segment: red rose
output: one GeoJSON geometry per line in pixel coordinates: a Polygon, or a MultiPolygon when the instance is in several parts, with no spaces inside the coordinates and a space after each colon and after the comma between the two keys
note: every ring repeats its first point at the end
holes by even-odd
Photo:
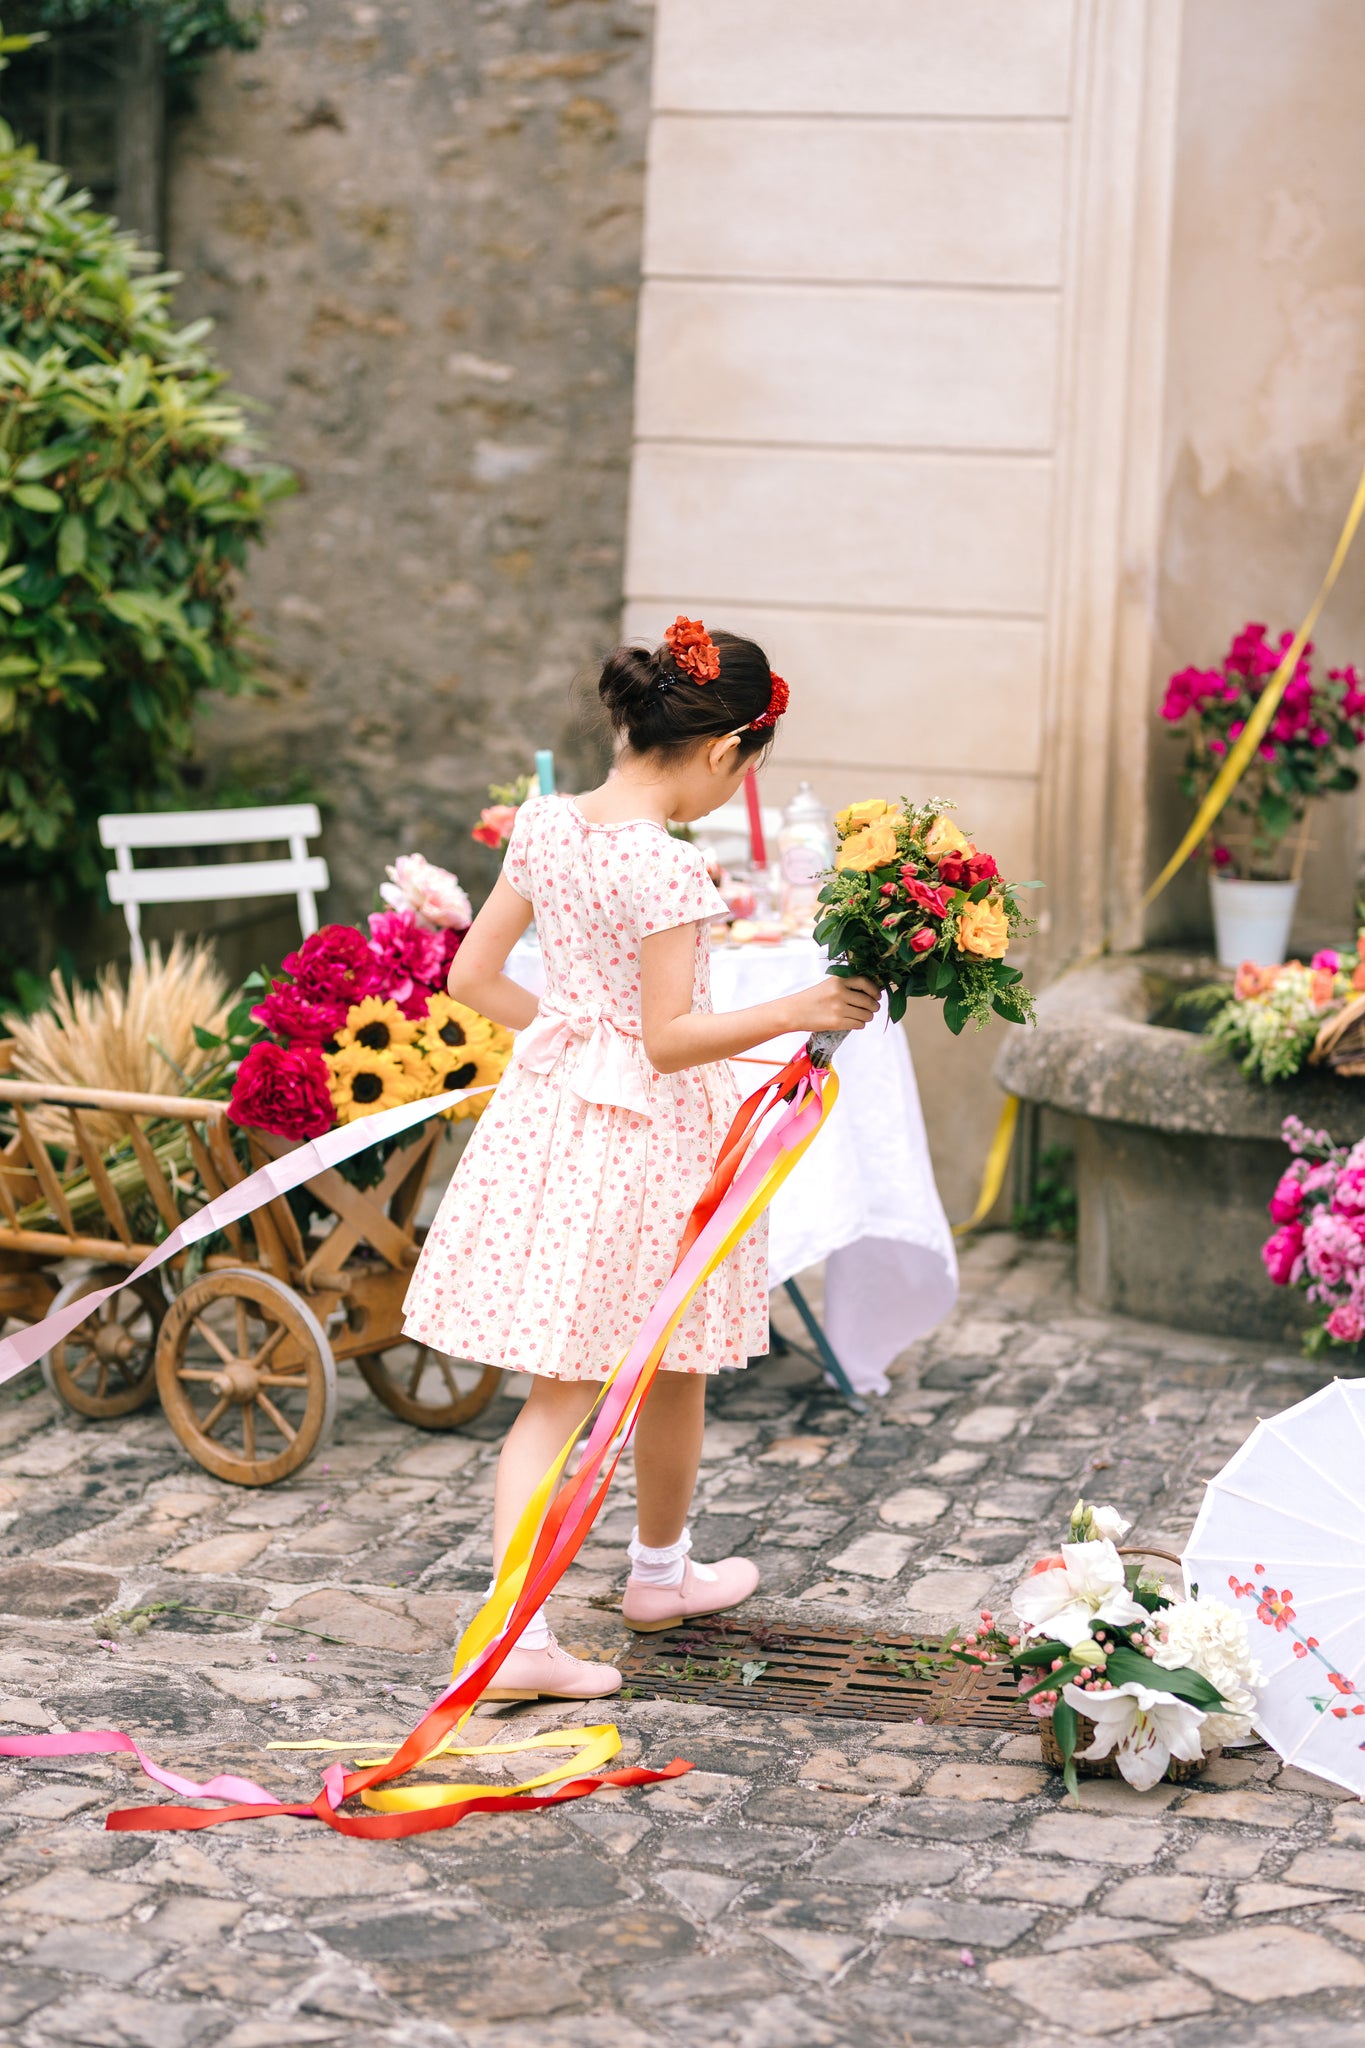
{"type": "Polygon", "coordinates": [[[937,942],[937,935],[927,927],[921,927],[910,934],[910,944],[912,951],[919,953],[926,952],[932,948],[937,942]]]}
{"type": "Polygon", "coordinates": [[[955,886],[966,886],[972,860],[976,849],[969,843],[966,847],[948,852],[937,862],[937,870],[941,882],[955,886]]]}
{"type": "Polygon", "coordinates": [[[974,886],[982,880],[998,878],[1000,872],[994,857],[983,853],[975,853],[968,862],[968,886],[974,886]]]}
{"type": "Polygon", "coordinates": [[[309,1044],[285,1049],[265,1039],[251,1048],[238,1067],[227,1111],[234,1122],[297,1141],[315,1137],[332,1127],[335,1121],[328,1083],[328,1071],[320,1050],[309,1044]]]}
{"type": "Polygon", "coordinates": [[[275,981],[264,999],[252,1009],[251,1016],[268,1031],[292,1044],[306,1043],[320,1046],[344,1026],[348,1005],[309,1000],[294,983],[275,981]]]}
{"type": "Polygon", "coordinates": [[[947,896],[942,888],[932,887],[914,878],[912,871],[903,868],[902,876],[905,892],[908,899],[933,917],[942,918],[947,910],[947,896]]]}
{"type": "Polygon", "coordinates": [[[283,959],[283,971],[293,977],[303,995],[311,1002],[339,1004],[347,1007],[378,991],[383,976],[380,964],[361,933],[352,926],[328,925],[306,938],[300,948],[283,959]]]}

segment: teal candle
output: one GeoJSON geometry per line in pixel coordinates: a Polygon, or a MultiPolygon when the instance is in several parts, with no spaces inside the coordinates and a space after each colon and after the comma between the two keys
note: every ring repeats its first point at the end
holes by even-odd
{"type": "Polygon", "coordinates": [[[548,749],[536,750],[535,761],[538,789],[541,796],[555,793],[555,776],[553,751],[548,749]]]}

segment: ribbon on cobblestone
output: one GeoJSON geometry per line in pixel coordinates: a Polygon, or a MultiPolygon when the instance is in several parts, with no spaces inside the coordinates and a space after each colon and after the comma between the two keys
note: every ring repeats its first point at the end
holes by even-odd
{"type": "MultiPolygon", "coordinates": [[[[451,1826],[470,1813],[527,1811],[583,1797],[604,1785],[633,1786],[678,1777],[692,1766],[679,1758],[660,1768],[596,1769],[621,1749],[619,1732],[611,1724],[555,1730],[516,1743],[463,1748],[453,1742],[528,1621],[554,1589],[590,1530],[675,1329],[698,1291],[748,1233],[819,1131],[838,1094],[838,1079],[803,1050],[741,1105],[722,1146],[714,1173],[688,1220],[670,1279],[594,1405],[541,1480],[519,1523],[488,1599],[470,1623],[457,1647],[452,1683],[390,1757],[350,1770],[327,1766],[316,1799],[306,1803],[282,1802],[249,1781],[220,1776],[201,1784],[161,1770],[121,1730],[0,1738],[0,1756],[55,1756],[121,1750],[133,1753],[148,1776],[183,1796],[228,1800],[216,1809],[170,1805],[115,1810],[105,1827],[122,1831],[195,1830],[237,1820],[276,1816],[317,1819],[340,1834],[372,1839],[392,1839],[451,1826]],[[572,1746],[578,1755],[507,1790],[467,1782],[380,1789],[440,1755],[486,1755],[572,1746]],[[565,1467],[584,1430],[588,1431],[578,1471],[561,1486],[565,1467]],[[356,1796],[368,1811],[355,1816],[340,1809],[356,1796]]],[[[232,1190],[234,1220],[282,1189],[273,1183],[254,1202],[241,1199],[269,1168],[232,1190]]],[[[367,1120],[372,1128],[403,1116],[415,1123],[426,1102],[367,1120]]],[[[326,1143],[323,1138],[272,1164],[276,1171],[326,1143]]],[[[288,1186],[308,1178],[323,1162],[314,1155],[288,1186]]],[[[195,1238],[207,1234],[204,1211],[193,1219],[195,1238]]]]}

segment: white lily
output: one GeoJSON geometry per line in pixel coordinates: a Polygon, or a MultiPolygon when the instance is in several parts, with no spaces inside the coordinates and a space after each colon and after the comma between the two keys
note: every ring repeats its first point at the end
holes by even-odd
{"type": "Polygon", "coordinates": [[[1120,1515],[1111,1504],[1091,1508],[1091,1533],[1094,1538],[1118,1543],[1131,1527],[1131,1522],[1120,1515]]]}
{"type": "Polygon", "coordinates": [[[1202,1754],[1201,1729],[1206,1717],[1202,1711],[1172,1695],[1133,1681],[1116,1688],[1087,1690],[1069,1683],[1062,1694],[1069,1704],[1095,1724],[1093,1743],[1076,1754],[1089,1760],[1100,1760],[1115,1752],[1120,1774],[1137,1790],[1147,1790],[1161,1780],[1172,1757],[1195,1762],[1202,1754]]]}
{"type": "Polygon", "coordinates": [[[1062,1566],[1036,1572],[1015,1589],[1011,1607],[1031,1635],[1055,1638],[1071,1645],[1091,1637],[1097,1623],[1125,1626],[1146,1621],[1148,1613],[1127,1592],[1123,1563],[1111,1540],[1062,1545],[1062,1566]]]}

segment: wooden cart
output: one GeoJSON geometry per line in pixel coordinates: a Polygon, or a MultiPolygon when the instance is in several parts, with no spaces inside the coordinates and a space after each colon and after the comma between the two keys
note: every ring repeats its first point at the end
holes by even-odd
{"type": "MultiPolygon", "coordinates": [[[[336,1360],[352,1357],[370,1388],[390,1411],[424,1429],[452,1429],[483,1410],[500,1384],[500,1370],[446,1358],[402,1336],[401,1306],[421,1240],[415,1220],[441,1132],[436,1122],[389,1159],[376,1186],[362,1191],[331,1169],[306,1183],[331,1220],[305,1237],[288,1199],[279,1196],[212,1241],[206,1256],[196,1246],[116,1295],[43,1358],[43,1378],[66,1407],[91,1418],[117,1417],[142,1407],[157,1394],[177,1438],[204,1469],[241,1485],[267,1485],[302,1467],[329,1435],[337,1400],[336,1360]]],[[[0,1315],[31,1322],[127,1273],[197,1204],[245,1178],[221,1102],[43,1085],[12,1080],[0,1044],[0,1110],[14,1133],[0,1148],[0,1315]],[[125,1156],[110,1166],[110,1134],[125,1156]],[[83,1262],[73,1273],[53,1271],[69,1260],[83,1262]]],[[[253,1131],[247,1134],[252,1169],[292,1149],[285,1141],[253,1131]]]]}

